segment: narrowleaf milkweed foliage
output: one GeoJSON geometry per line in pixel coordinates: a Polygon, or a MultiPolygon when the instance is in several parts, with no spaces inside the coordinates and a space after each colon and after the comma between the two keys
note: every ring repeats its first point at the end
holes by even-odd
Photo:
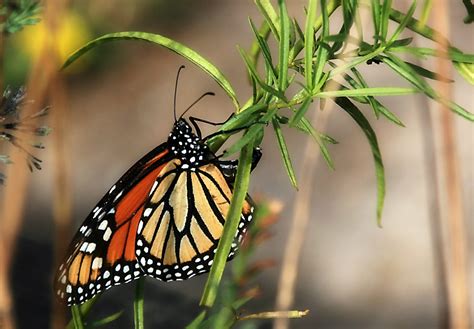
{"type": "MultiPolygon", "coordinates": [[[[226,262],[239,221],[241,207],[248,189],[253,147],[259,145],[268,129],[274,130],[284,166],[292,185],[297,186],[296,176],[281,127],[286,125],[311,136],[319,146],[323,157],[330,168],[334,167],[328,148],[328,144],[337,144],[335,139],[315,129],[306,116],[317,100],[322,106],[329,101],[334,103],[351,117],[367,138],[373,157],[377,182],[377,197],[376,216],[380,225],[385,195],[385,176],[383,162],[376,135],[366,116],[373,115],[378,119],[388,120],[402,127],[402,121],[381,102],[380,96],[401,96],[420,93],[447,106],[455,113],[470,121],[474,121],[474,115],[453,101],[442,97],[427,80],[452,81],[412,62],[415,57],[422,60],[439,55],[449,58],[456,69],[469,83],[474,84],[474,55],[466,53],[451,45],[440,55],[434,47],[419,47],[413,44],[413,38],[402,36],[407,30],[433,42],[445,40],[440,34],[414,17],[418,2],[413,1],[406,13],[394,9],[390,0],[309,0],[304,10],[305,19],[300,22],[290,17],[284,0],[273,3],[269,0],[254,0],[261,16],[257,19],[249,17],[249,29],[254,41],[249,49],[238,48],[252,88],[252,97],[241,104],[231,83],[219,69],[197,52],[178,42],[161,35],[142,32],[123,32],[107,34],[90,42],[70,56],[64,66],[70,65],[88,51],[106,42],[122,40],[140,40],[161,46],[176,53],[200,68],[216,81],[228,96],[235,108],[235,115],[219,128],[223,133],[212,138],[207,142],[214,152],[222,147],[230,135],[229,131],[244,127],[244,133],[240,139],[226,148],[225,155],[239,154],[239,162],[233,196],[224,229],[200,303],[205,309],[188,328],[204,328],[213,315],[205,310],[215,305],[220,283],[226,262]],[[360,67],[374,63],[385,66],[391,70],[393,74],[407,81],[411,87],[370,86],[361,72],[360,67]],[[371,27],[364,26],[361,21],[361,11],[369,12],[371,27]],[[333,17],[340,14],[344,18],[339,25],[333,17]],[[370,107],[372,113],[360,110],[362,105],[370,107]]],[[[135,305],[136,327],[143,328],[143,298],[140,287],[135,305]]],[[[77,327],[81,328],[80,316],[91,304],[87,303],[81,307],[73,307],[77,327]]],[[[421,16],[425,22],[431,6],[423,6],[421,16]]],[[[229,327],[233,325],[231,321],[225,325],[229,327]]]]}

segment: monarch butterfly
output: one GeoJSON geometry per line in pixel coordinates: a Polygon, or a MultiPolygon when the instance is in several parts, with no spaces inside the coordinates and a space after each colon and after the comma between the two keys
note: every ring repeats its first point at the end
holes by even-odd
{"type": "MultiPolygon", "coordinates": [[[[73,239],[68,255],[58,270],[55,282],[56,294],[69,305],[82,303],[110,287],[131,281],[144,276],[150,276],[163,281],[175,281],[184,280],[209,271],[218,242],[221,236],[231,199],[237,161],[221,161],[208,147],[205,142],[211,135],[203,139],[196,123],[198,119],[191,117],[190,121],[195,128],[196,134],[182,115],[175,122],[167,140],[140,159],[115,183],[88,216],[73,239]]],[[[252,218],[253,204],[248,195],[243,205],[239,227],[228,258],[232,258],[252,218]]],[[[261,150],[256,148],[253,155],[252,168],[256,166],[261,156],[261,150]]]]}

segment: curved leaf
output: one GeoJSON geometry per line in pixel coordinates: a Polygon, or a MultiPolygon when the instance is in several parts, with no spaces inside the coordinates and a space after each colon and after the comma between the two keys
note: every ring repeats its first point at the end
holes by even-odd
{"type": "Polygon", "coordinates": [[[157,34],[142,32],[118,32],[104,35],[89,42],[81,48],[76,51],[68,58],[63,66],[63,69],[67,67],[88,51],[104,43],[115,41],[131,39],[144,41],[156,44],[164,47],[176,53],[185,58],[199,67],[213,78],[218,83],[231,99],[237,110],[240,107],[235,93],[231,85],[222,72],[206,59],[195,51],[180,43],[166,37],[157,34]]]}
{"type": "Polygon", "coordinates": [[[381,219],[385,195],[385,176],[383,162],[376,135],[368,121],[360,110],[346,97],[337,97],[334,101],[351,116],[362,129],[367,138],[371,148],[374,160],[377,183],[377,220],[380,227],[381,225],[381,219]]]}

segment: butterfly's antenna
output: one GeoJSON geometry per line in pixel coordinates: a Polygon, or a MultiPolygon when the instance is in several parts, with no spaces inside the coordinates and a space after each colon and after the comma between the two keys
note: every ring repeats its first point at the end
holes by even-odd
{"type": "Polygon", "coordinates": [[[178,85],[179,77],[181,70],[185,68],[185,66],[183,65],[181,65],[178,70],[175,83],[174,98],[174,116],[175,122],[177,122],[176,109],[177,93],[177,89],[178,85]]]}
{"type": "Polygon", "coordinates": [[[211,92],[207,92],[202,95],[195,101],[180,115],[180,120],[184,115],[184,114],[188,112],[191,108],[203,98],[208,95],[215,96],[215,93],[211,92]]]}

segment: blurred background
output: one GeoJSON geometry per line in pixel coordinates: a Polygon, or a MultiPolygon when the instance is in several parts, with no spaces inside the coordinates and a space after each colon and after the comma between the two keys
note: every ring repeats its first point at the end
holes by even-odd
{"type": "MultiPolygon", "coordinates": [[[[427,176],[422,131],[425,126],[423,113],[429,111],[438,116],[437,105],[418,96],[383,98],[385,105],[400,117],[407,127],[400,128],[383,119],[375,122],[369,108],[364,108],[378,136],[386,170],[387,189],[382,229],[376,225],[376,185],[372,157],[364,135],[344,112],[334,107],[323,130],[340,143],[329,148],[337,170],[330,170],[323,161],[317,161],[314,180],[305,183],[305,172],[300,171],[307,136],[293,130],[284,130],[300,184],[309,183],[313,186],[309,211],[310,216],[297,274],[294,309],[310,309],[309,316],[289,322],[292,328],[437,328],[441,314],[430,224],[428,182],[434,178],[427,176]]],[[[35,152],[43,161],[43,170],[28,176],[27,194],[12,262],[10,286],[14,316],[18,328],[51,328],[53,310],[52,293],[56,244],[62,254],[76,229],[106,191],[141,156],[165,140],[173,123],[172,107],[175,75],[180,64],[188,66],[181,76],[177,109],[182,111],[203,92],[214,91],[217,96],[204,99],[191,114],[214,122],[225,120],[233,110],[232,104],[216,83],[200,70],[173,53],[159,47],[141,42],[122,41],[98,47],[54,81],[60,85],[54,103],[47,124],[53,128],[52,135],[41,139],[47,149],[35,152]],[[53,214],[69,211],[53,203],[59,193],[67,193],[71,201],[71,220],[54,227],[53,214]],[[58,178],[58,165],[66,174],[58,178]]],[[[197,51],[221,69],[233,85],[242,103],[251,95],[245,68],[235,46],[249,47],[252,40],[246,17],[261,19],[252,1],[115,1],[72,1],[57,19],[57,49],[52,56],[63,62],[69,53],[89,40],[104,33],[129,30],[155,32],[176,40],[197,51]]],[[[264,271],[257,279],[263,294],[246,307],[252,312],[273,310],[283,255],[291,223],[294,203],[301,196],[291,187],[282,163],[272,130],[268,129],[262,147],[265,154],[252,176],[250,193],[259,198],[279,201],[284,205],[279,220],[272,230],[273,236],[255,253],[255,259],[274,259],[276,266],[264,271]]],[[[207,275],[184,282],[164,284],[150,279],[146,281],[145,319],[149,328],[181,328],[199,313],[198,303],[207,275]]],[[[14,35],[6,44],[4,84],[14,87],[25,83],[47,37],[44,24],[40,23],[14,35]]],[[[454,119],[462,180],[463,203],[470,254],[470,272],[473,274],[474,126],[456,115],[454,119]]],[[[93,309],[90,317],[97,318],[125,308],[125,314],[110,328],[130,328],[133,322],[132,313],[133,283],[107,291],[93,309]]],[[[472,26],[462,24],[466,9],[454,1],[449,13],[452,43],[467,53],[474,52],[472,26]]],[[[371,86],[400,86],[405,84],[382,66],[368,65],[363,70],[371,86]]],[[[454,72],[454,99],[471,112],[474,108],[473,88],[454,72]]],[[[290,14],[301,19],[306,1],[289,1],[290,14]]],[[[272,321],[257,321],[258,328],[272,328],[272,321]]],[[[16,176],[8,176],[6,186],[16,184],[16,176]]],[[[212,127],[203,126],[204,133],[212,133],[212,127]]],[[[403,1],[393,1],[401,8],[406,8],[403,1]]],[[[27,171],[27,167],[17,163],[18,170],[27,171]]],[[[474,297],[474,286],[471,279],[470,295],[474,297]]],[[[5,198],[4,187],[0,187],[0,196],[5,198]]],[[[427,67],[434,70],[433,63],[428,61],[427,67]]],[[[320,152],[315,144],[312,152],[320,152]]]]}

